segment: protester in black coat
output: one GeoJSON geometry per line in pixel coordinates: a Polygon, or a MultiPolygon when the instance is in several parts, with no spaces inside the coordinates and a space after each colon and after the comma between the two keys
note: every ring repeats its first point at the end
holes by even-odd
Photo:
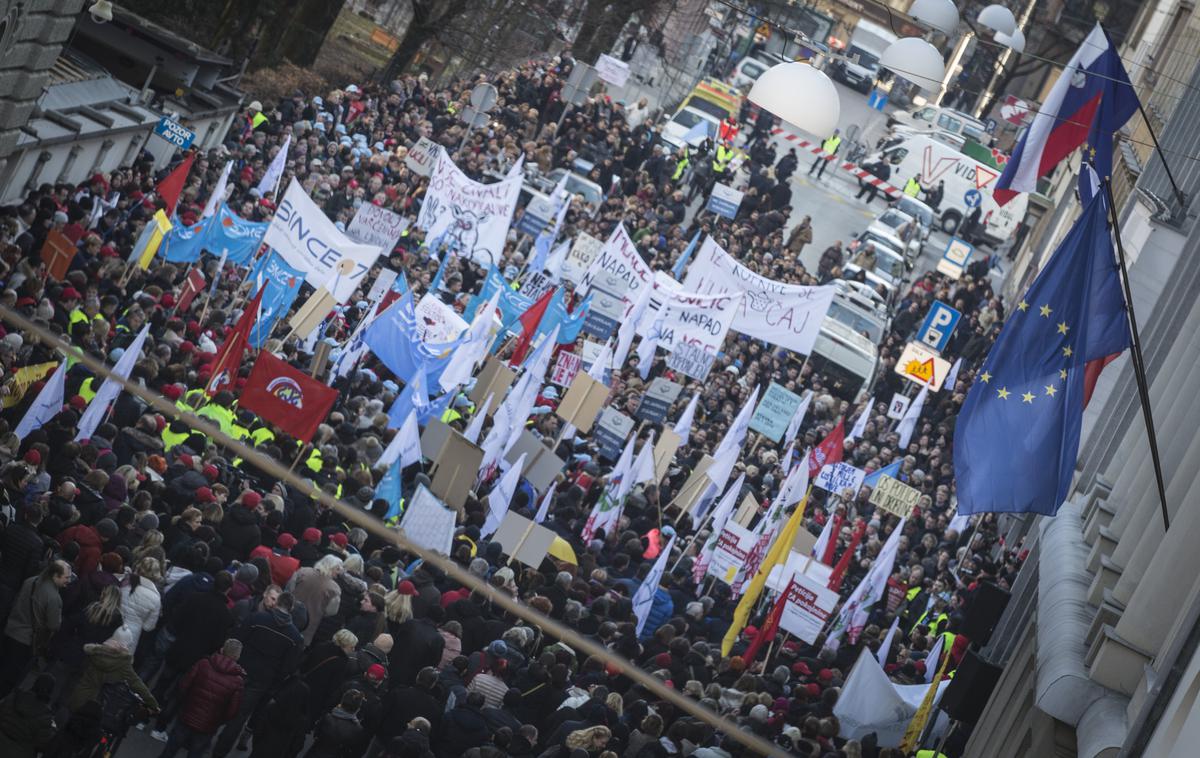
{"type": "Polygon", "coordinates": [[[487,720],[482,713],[482,708],[485,701],[480,693],[470,693],[465,700],[447,713],[442,723],[438,745],[440,758],[456,758],[469,749],[484,744],[489,740],[491,732],[487,720]]]}
{"type": "Polygon", "coordinates": [[[366,732],[357,715],[363,702],[363,693],[351,689],[342,696],[338,706],[320,718],[315,728],[314,743],[306,754],[306,758],[358,758],[364,750],[366,732]]]}
{"type": "Polygon", "coordinates": [[[402,624],[389,624],[389,630],[393,637],[394,644],[390,656],[389,670],[392,681],[401,684],[407,684],[413,682],[418,671],[427,666],[437,666],[440,662],[446,641],[434,624],[428,618],[414,618],[402,624]]]}
{"type": "Polygon", "coordinates": [[[227,509],[221,524],[220,534],[222,539],[221,554],[226,562],[235,560],[246,561],[252,549],[261,545],[261,518],[256,510],[261,502],[261,497],[257,492],[250,491],[243,494],[239,502],[227,509]]]}

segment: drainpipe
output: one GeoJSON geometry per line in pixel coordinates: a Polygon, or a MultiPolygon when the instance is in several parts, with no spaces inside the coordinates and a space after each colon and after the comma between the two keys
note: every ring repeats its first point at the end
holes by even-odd
{"type": "Polygon", "coordinates": [[[1120,748],[1126,737],[1125,710],[1129,701],[1090,679],[1085,661],[1088,631],[1094,612],[1086,600],[1091,578],[1086,568],[1088,549],[1082,537],[1081,507],[1074,499],[1062,505],[1056,517],[1042,520],[1040,575],[1038,590],[1037,668],[1035,706],[1049,715],[1075,728],[1079,758],[1090,758],[1106,750],[1120,748]]]}

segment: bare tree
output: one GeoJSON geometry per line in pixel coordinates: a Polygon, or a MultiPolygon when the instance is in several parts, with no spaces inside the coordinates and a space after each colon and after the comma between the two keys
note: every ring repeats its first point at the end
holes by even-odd
{"type": "Polygon", "coordinates": [[[449,23],[464,13],[469,7],[469,0],[411,0],[413,12],[412,18],[395,52],[381,73],[381,80],[389,81],[395,78],[408,67],[426,43],[437,38],[439,32],[449,23]]]}

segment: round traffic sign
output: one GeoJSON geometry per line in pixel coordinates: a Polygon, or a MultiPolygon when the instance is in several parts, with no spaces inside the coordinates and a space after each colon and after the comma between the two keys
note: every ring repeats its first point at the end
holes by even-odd
{"type": "Polygon", "coordinates": [[[982,200],[982,196],[979,190],[975,189],[969,189],[964,195],[964,201],[967,207],[973,209],[980,206],[982,200]]]}

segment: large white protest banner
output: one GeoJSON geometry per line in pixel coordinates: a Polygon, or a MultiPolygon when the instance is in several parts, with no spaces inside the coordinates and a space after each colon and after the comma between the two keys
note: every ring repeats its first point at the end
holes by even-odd
{"type": "Polygon", "coordinates": [[[409,220],[392,211],[372,203],[364,203],[357,211],[346,231],[348,237],[359,243],[378,245],[384,254],[390,254],[409,225],[409,220]]]}
{"type": "Polygon", "coordinates": [[[689,268],[683,285],[688,291],[708,295],[742,290],[746,294],[739,304],[732,327],[735,331],[805,355],[810,353],[823,320],[833,299],[836,288],[832,285],[813,287],[788,284],[763,277],[735,260],[710,237],[706,237],[689,268]]]}
{"type": "Polygon", "coordinates": [[[707,353],[715,356],[721,349],[722,344],[734,320],[735,314],[742,300],[742,293],[702,295],[681,291],[665,291],[656,284],[655,297],[660,298],[661,305],[656,314],[646,316],[641,323],[646,334],[657,332],[658,346],[669,352],[673,352],[678,344],[688,344],[701,348],[707,353]]]}
{"type": "Polygon", "coordinates": [[[305,272],[307,282],[315,288],[324,286],[331,292],[338,303],[344,303],[364,282],[364,278],[381,253],[381,248],[375,245],[357,243],[336,228],[320,207],[311,200],[297,181],[293,179],[283,197],[263,239],[264,243],[277,250],[287,263],[294,268],[305,272]],[[342,273],[341,261],[348,261],[354,264],[347,273],[342,273]]]}
{"type": "Polygon", "coordinates": [[[506,237],[520,192],[522,180],[520,175],[492,184],[484,184],[474,181],[456,167],[444,150],[439,150],[437,160],[416,225],[425,231],[430,247],[437,251],[444,247],[483,266],[499,264],[506,237]]]}
{"type": "Polygon", "coordinates": [[[597,254],[579,283],[579,291],[585,293],[593,288],[624,298],[625,306],[624,317],[629,316],[637,299],[637,291],[642,287],[651,285],[655,275],[641,256],[623,224],[619,223],[602,248],[597,254]]]}

